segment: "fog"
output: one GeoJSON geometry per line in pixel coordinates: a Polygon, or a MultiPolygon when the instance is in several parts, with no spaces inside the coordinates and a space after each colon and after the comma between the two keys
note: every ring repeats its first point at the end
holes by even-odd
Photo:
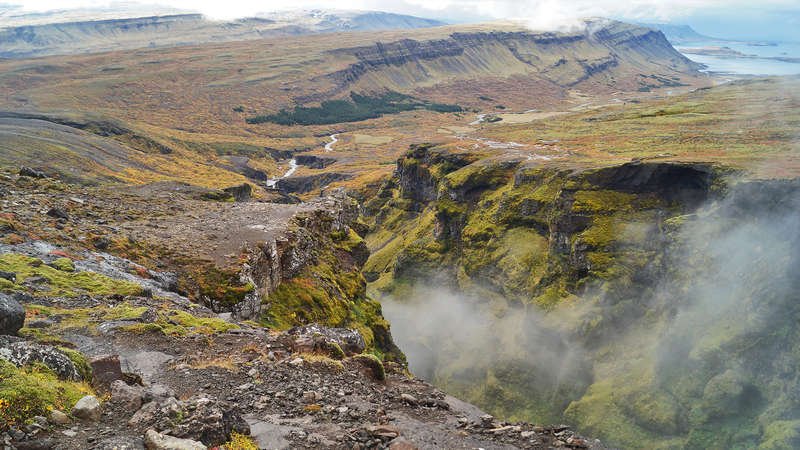
{"type": "MultiPolygon", "coordinates": [[[[684,402],[682,415],[721,401],[707,398],[709,386],[719,382],[719,377],[733,377],[740,386],[777,405],[767,385],[775,390],[776,365],[798,364],[784,339],[797,333],[800,305],[800,184],[787,182],[739,183],[726,198],[704,204],[696,213],[679,219],[653,239],[664,239],[664,248],[642,272],[634,275],[633,285],[622,288],[615,283],[597,284],[581,294],[581,299],[545,314],[534,306],[501,308],[501,314],[477,294],[458,292],[420,282],[408,297],[381,299],[397,343],[407,355],[412,372],[496,412],[534,421],[560,421],[560,414],[571,402],[581,398],[590,384],[611,373],[656,373],[651,389],[661,389],[684,402]],[[773,328],[786,328],[783,338],[775,336],[773,328]],[[544,408],[531,406],[537,402],[551,402],[544,408]],[[684,392],[671,386],[693,385],[684,392]],[[604,373],[597,372],[597,364],[604,364],[604,373]],[[512,396],[511,391],[522,391],[524,395],[512,396]],[[495,383],[499,389],[485,385],[495,383]]],[[[799,388],[794,381],[781,389],[799,388]]]]}

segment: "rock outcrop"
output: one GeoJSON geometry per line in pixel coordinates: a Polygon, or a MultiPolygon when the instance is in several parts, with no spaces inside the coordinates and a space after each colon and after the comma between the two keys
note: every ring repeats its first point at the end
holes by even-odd
{"type": "Polygon", "coordinates": [[[21,304],[11,296],[6,294],[0,293],[0,335],[16,335],[19,330],[23,326],[25,319],[25,312],[21,304]]]}
{"type": "Polygon", "coordinates": [[[18,367],[39,363],[50,369],[62,379],[69,380],[84,380],[83,376],[74,363],[65,353],[51,346],[37,344],[9,336],[0,336],[0,359],[4,359],[18,367]]]}

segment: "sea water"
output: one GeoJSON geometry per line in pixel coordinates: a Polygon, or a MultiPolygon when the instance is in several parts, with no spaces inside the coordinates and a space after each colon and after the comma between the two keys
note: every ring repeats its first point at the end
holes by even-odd
{"type": "Polygon", "coordinates": [[[790,58],[800,58],[800,43],[786,42],[754,43],[730,41],[701,41],[703,42],[683,43],[678,46],[678,50],[689,48],[712,47],[726,47],[747,55],[755,55],[755,57],[719,56],[685,54],[690,60],[707,65],[705,71],[712,72],[746,75],[791,75],[800,74],[800,63],[781,61],[767,58],[779,57],[790,58]]]}

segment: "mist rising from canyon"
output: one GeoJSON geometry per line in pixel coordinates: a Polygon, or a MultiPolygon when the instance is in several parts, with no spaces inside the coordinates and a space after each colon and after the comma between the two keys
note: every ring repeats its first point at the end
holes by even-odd
{"type": "Polygon", "coordinates": [[[746,417],[778,413],[780,397],[765,380],[787,363],[780,355],[784,338],[797,332],[800,252],[800,190],[796,182],[745,182],[732,187],[727,197],[706,203],[694,213],[659,225],[664,243],[662,255],[651,263],[646,274],[632,274],[634,287],[621,288],[614,282],[598,283],[583,291],[579,300],[569,301],[546,313],[535,306],[509,306],[490,303],[473,292],[461,292],[419,281],[408,297],[382,299],[386,316],[392,324],[392,333],[408,357],[412,372],[472,400],[491,411],[518,419],[558,422],[569,407],[566,419],[580,417],[580,403],[571,409],[569,405],[585,396],[590,385],[607,379],[633,377],[641,386],[618,397],[634,406],[644,397],[689,399],[670,406],[669,419],[643,425],[646,429],[665,434],[683,433],[696,421],[724,420],[726,407],[746,417]],[[527,398],[510,394],[521,388],[531,395],[527,398]],[[780,327],[785,335],[775,336],[770,327],[780,327]],[[546,401],[551,408],[536,405],[546,401]]]}

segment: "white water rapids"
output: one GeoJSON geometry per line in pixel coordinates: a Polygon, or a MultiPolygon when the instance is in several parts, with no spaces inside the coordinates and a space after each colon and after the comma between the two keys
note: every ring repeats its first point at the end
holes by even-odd
{"type": "MultiPolygon", "coordinates": [[[[297,160],[293,157],[289,162],[289,168],[283,175],[278,178],[270,179],[266,182],[266,187],[270,189],[274,189],[277,187],[277,183],[281,180],[289,177],[295,173],[298,168],[297,160]]],[[[331,140],[332,141],[325,145],[325,152],[329,152],[333,150],[333,145],[338,142],[338,133],[330,136],[331,140]]]]}

